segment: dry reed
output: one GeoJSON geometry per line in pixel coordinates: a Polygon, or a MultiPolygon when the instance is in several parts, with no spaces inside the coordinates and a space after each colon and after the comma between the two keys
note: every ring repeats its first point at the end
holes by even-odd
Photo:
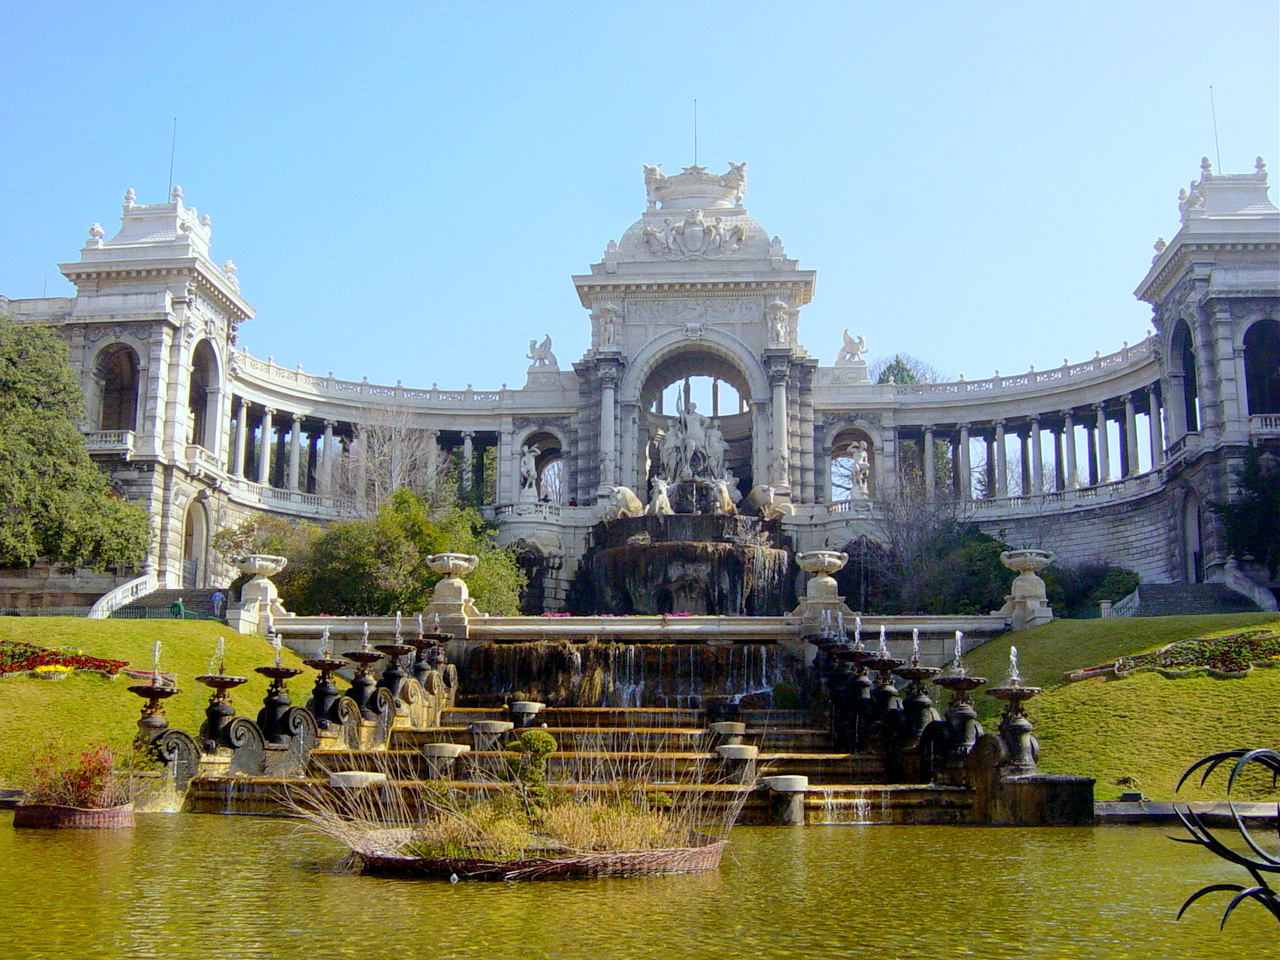
{"type": "Polygon", "coordinates": [[[311,826],[347,847],[370,871],[426,875],[516,879],[557,876],[617,876],[709,869],[717,865],[727,836],[754,785],[754,776],[730,778],[717,760],[702,753],[661,753],[656,739],[632,731],[577,735],[573,750],[549,755],[547,780],[533,788],[488,758],[471,763],[466,781],[421,780],[417,774],[416,755],[379,752],[372,771],[386,775],[386,782],[360,788],[335,788],[318,779],[289,784],[283,791],[285,803],[311,826]]]}

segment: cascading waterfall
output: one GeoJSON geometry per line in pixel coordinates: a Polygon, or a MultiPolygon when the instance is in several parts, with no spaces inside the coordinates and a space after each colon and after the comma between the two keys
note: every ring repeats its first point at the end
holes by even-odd
{"type": "Polygon", "coordinates": [[[495,703],[510,699],[533,699],[565,706],[581,706],[702,708],[709,697],[737,702],[749,708],[771,709],[775,690],[782,683],[799,690],[803,683],[803,664],[791,658],[781,646],[769,644],[675,644],[571,643],[564,641],[537,641],[513,644],[481,644],[468,647],[455,656],[460,678],[459,703],[495,703]]]}

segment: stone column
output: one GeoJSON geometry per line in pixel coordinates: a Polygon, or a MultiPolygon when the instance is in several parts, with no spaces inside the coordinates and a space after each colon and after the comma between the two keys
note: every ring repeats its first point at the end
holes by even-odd
{"type": "Polygon", "coordinates": [[[769,373],[772,396],[772,424],[774,477],[775,485],[780,489],[790,490],[790,459],[788,446],[789,432],[789,421],[787,405],[787,383],[788,375],[785,369],[775,369],[769,373]]]}
{"type": "Polygon", "coordinates": [[[1004,420],[997,420],[995,430],[995,442],[997,458],[996,465],[996,495],[1001,498],[1008,498],[1007,452],[1004,420]]]}
{"type": "Polygon", "coordinates": [[[354,495],[357,502],[363,502],[367,496],[367,486],[368,482],[366,440],[363,436],[361,426],[353,424],[353,436],[348,455],[354,460],[354,495]]]}
{"type": "Polygon", "coordinates": [[[934,427],[927,424],[924,428],[923,453],[923,472],[926,498],[931,500],[935,498],[936,470],[934,451],[934,427]]]}
{"type": "Polygon", "coordinates": [[[333,474],[335,466],[334,433],[335,421],[325,419],[322,446],[322,456],[320,468],[319,491],[322,495],[332,496],[333,474]]]}
{"type": "MultiPolygon", "coordinates": [[[[1029,438],[1030,444],[1030,471],[1031,495],[1040,496],[1044,491],[1042,438],[1039,415],[1031,417],[1029,438]]],[[[1024,477],[1026,474],[1026,467],[1024,463],[1024,477]]]]}
{"type": "Polygon", "coordinates": [[[1107,483],[1111,480],[1109,442],[1107,432],[1107,422],[1104,404],[1098,403],[1096,407],[1096,425],[1095,432],[1097,448],[1098,468],[1098,483],[1107,483]]]}
{"type": "Polygon", "coordinates": [[[274,425],[273,420],[276,410],[268,407],[264,411],[260,429],[259,446],[258,483],[269,486],[271,475],[274,425]]]}
{"type": "Polygon", "coordinates": [[[1138,473],[1138,448],[1136,426],[1136,413],[1132,393],[1127,393],[1124,398],[1124,476],[1128,477],[1138,473]]]}
{"type": "Polygon", "coordinates": [[[236,408],[236,429],[234,441],[232,461],[232,473],[234,477],[242,478],[244,473],[246,449],[248,406],[243,397],[236,396],[235,400],[236,408]]]}
{"type": "Polygon", "coordinates": [[[1020,432],[1016,434],[1019,442],[1020,462],[1019,478],[1021,495],[1025,496],[1031,494],[1030,431],[1029,426],[1026,432],[1020,432]]]}
{"type": "Polygon", "coordinates": [[[1051,428],[1054,458],[1054,488],[1057,492],[1067,489],[1065,453],[1065,444],[1066,434],[1065,427],[1051,428]]]}
{"type": "MultiPolygon", "coordinates": [[[[599,433],[600,459],[600,477],[599,492],[604,493],[607,487],[617,485],[616,412],[616,389],[618,376],[616,368],[610,367],[599,370],[601,389],[601,409],[599,433]]],[[[689,383],[687,379],[680,389],[684,391],[684,403],[686,407],[689,402],[689,383]]]]}
{"type": "Polygon", "coordinates": [[[713,378],[711,388],[711,402],[712,404],[711,415],[714,419],[720,417],[720,380],[713,378]]]}
{"type": "Polygon", "coordinates": [[[427,445],[426,456],[426,466],[428,477],[428,483],[434,485],[438,478],[439,464],[439,430],[426,430],[427,445]]]}
{"type": "Polygon", "coordinates": [[[1075,426],[1072,412],[1068,410],[1063,412],[1064,424],[1065,475],[1064,489],[1072,489],[1079,486],[1079,481],[1077,469],[1077,455],[1075,437],[1075,426]]]}
{"type": "Polygon", "coordinates": [[[963,423],[959,425],[958,475],[959,497],[964,500],[972,500],[972,492],[971,461],[970,447],[969,424],[963,423]]]}
{"type": "Polygon", "coordinates": [[[814,436],[815,432],[815,419],[811,391],[802,390],[799,406],[800,433],[799,440],[799,450],[801,469],[801,492],[800,503],[811,503],[816,501],[816,464],[814,436]]]}
{"type": "Polygon", "coordinates": [[[1152,468],[1154,469],[1164,464],[1164,447],[1162,425],[1162,413],[1160,406],[1157,385],[1153,384],[1147,388],[1148,397],[1150,450],[1152,468]]]}
{"type": "Polygon", "coordinates": [[[474,431],[462,431],[463,449],[461,487],[464,492],[469,492],[473,484],[474,460],[474,431]]]}
{"type": "Polygon", "coordinates": [[[291,425],[287,481],[286,486],[289,490],[296,491],[300,490],[300,459],[302,424],[302,415],[294,412],[291,416],[291,425]]]}

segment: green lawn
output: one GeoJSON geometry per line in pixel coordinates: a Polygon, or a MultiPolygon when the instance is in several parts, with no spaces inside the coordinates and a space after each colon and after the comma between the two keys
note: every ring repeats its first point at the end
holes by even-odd
{"type": "MultiPolygon", "coordinates": [[[[271,663],[272,651],[264,639],[240,636],[222,624],[206,621],[150,620],[88,620],[77,618],[42,618],[0,617],[0,639],[28,642],[43,646],[77,649],[88,655],[130,661],[131,668],[150,671],[155,640],[162,641],[161,671],[176,676],[181,693],[166,702],[171,725],[194,734],[200,725],[209,690],[194,681],[194,677],[208,672],[217,637],[225,637],[227,673],[251,677],[250,682],[237,690],[236,703],[241,713],[255,717],[268,681],[251,672],[254,667],[271,663]]],[[[91,673],[74,672],[59,681],[20,676],[0,679],[0,784],[12,783],[35,749],[54,741],[69,750],[104,741],[124,748],[132,740],[142,701],[125,688],[140,681],[120,675],[113,679],[91,673]]],[[[306,673],[290,683],[295,702],[305,702],[315,672],[303,667],[306,673]]],[[[300,667],[297,656],[285,649],[285,663],[300,667]]]]}
{"type": "MultiPolygon", "coordinates": [[[[1145,795],[1156,800],[1223,798],[1226,776],[1216,774],[1205,790],[1186,788],[1174,794],[1177,779],[1193,761],[1210,752],[1241,747],[1280,747],[1280,668],[1256,669],[1244,679],[1222,680],[1202,676],[1170,680],[1150,671],[1119,679],[1097,678],[1076,683],[1065,683],[1065,672],[1114,660],[1118,656],[1149,651],[1184,638],[1217,636],[1261,625],[1280,631],[1280,615],[1272,614],[1064,621],[987,642],[964,658],[969,673],[988,677],[993,685],[1006,680],[1010,645],[1017,645],[1023,683],[1046,688],[1027,708],[1041,746],[1041,767],[1044,771],[1097,777],[1096,798],[1113,799],[1126,788],[1115,784],[1118,777],[1136,777],[1145,795]]],[[[974,699],[987,730],[995,732],[1001,703],[979,691],[974,699]]],[[[1277,793],[1260,777],[1245,783],[1241,799],[1274,799],[1277,793]]]]}

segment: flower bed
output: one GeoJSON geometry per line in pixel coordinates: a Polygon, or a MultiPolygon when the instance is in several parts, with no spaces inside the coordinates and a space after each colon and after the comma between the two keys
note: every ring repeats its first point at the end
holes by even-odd
{"type": "Polygon", "coordinates": [[[1170,678],[1204,674],[1225,678],[1244,677],[1255,667],[1280,666],[1280,635],[1265,629],[1256,629],[1209,639],[1189,639],[1170,644],[1154,652],[1118,658],[1113,664],[1104,664],[1075,671],[1067,675],[1067,680],[1076,681],[1109,674],[1120,678],[1136,672],[1150,670],[1170,678]]]}
{"type": "Polygon", "coordinates": [[[78,670],[99,671],[109,676],[116,676],[129,662],[89,656],[78,650],[49,648],[17,641],[0,641],[0,676],[25,673],[47,676],[78,670]]]}

